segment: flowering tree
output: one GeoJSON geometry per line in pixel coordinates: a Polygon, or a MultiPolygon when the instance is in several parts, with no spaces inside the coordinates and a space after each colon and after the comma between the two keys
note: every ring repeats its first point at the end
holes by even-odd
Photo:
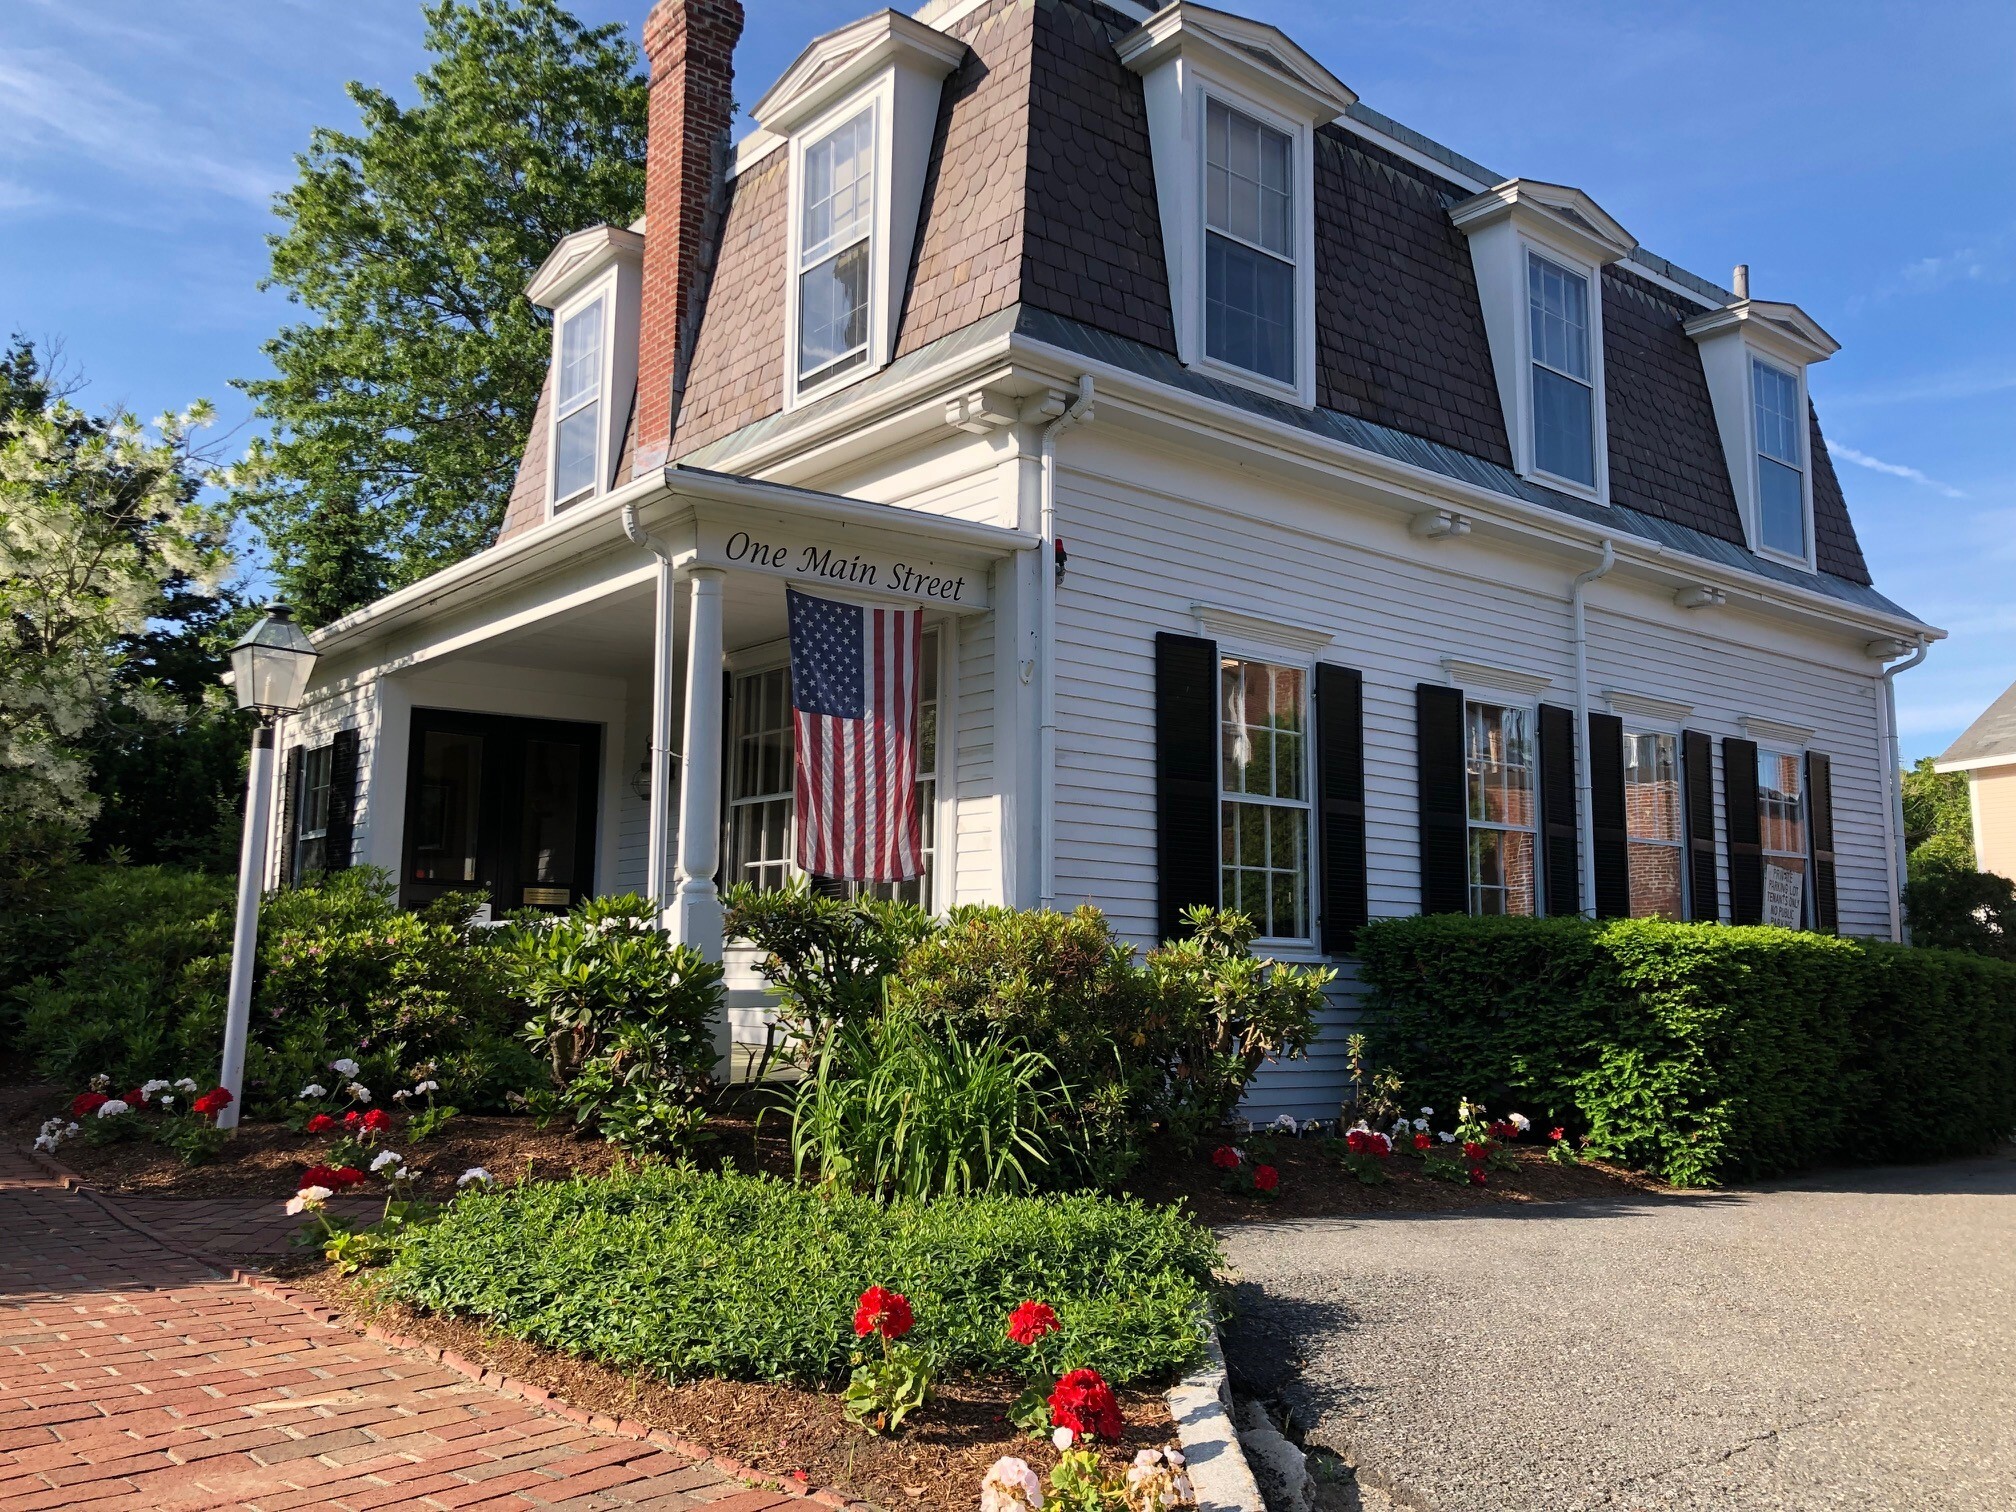
{"type": "MultiPolygon", "coordinates": [[[[85,742],[95,729],[111,720],[157,723],[177,717],[183,708],[147,682],[122,676],[172,584],[193,584],[213,594],[230,568],[225,515],[199,499],[202,482],[212,481],[193,439],[215,416],[204,400],[144,427],[128,412],[94,419],[45,386],[0,412],[0,878],[12,879],[38,858],[60,853],[97,811],[85,742]]],[[[24,347],[9,353],[10,375],[20,373],[24,347]]]]}

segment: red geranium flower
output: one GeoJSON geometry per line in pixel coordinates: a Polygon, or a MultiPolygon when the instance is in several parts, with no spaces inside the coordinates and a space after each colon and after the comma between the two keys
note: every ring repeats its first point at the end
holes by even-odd
{"type": "Polygon", "coordinates": [[[1236,1169],[1240,1162],[1239,1153],[1233,1146],[1222,1145],[1214,1149],[1210,1158],[1214,1167],[1224,1170],[1236,1169]]]}
{"type": "Polygon", "coordinates": [[[1430,1134],[1423,1132],[1417,1132],[1413,1137],[1413,1147],[1418,1150],[1426,1150],[1432,1147],[1434,1140],[1430,1134]]]}
{"type": "Polygon", "coordinates": [[[362,1115],[357,1109],[352,1109],[343,1114],[343,1125],[349,1129],[355,1129],[362,1123],[362,1115]]]}
{"type": "Polygon", "coordinates": [[[892,1340],[903,1337],[915,1325],[912,1309],[907,1297],[875,1284],[863,1292],[859,1300],[854,1320],[854,1330],[859,1337],[878,1332],[885,1338],[892,1340]]]}
{"type": "Polygon", "coordinates": [[[327,1184],[339,1189],[361,1184],[365,1179],[364,1172],[349,1166],[339,1166],[330,1170],[328,1174],[331,1179],[327,1184]]]}
{"type": "Polygon", "coordinates": [[[1263,1192],[1275,1191],[1279,1183],[1279,1173],[1272,1165],[1260,1165],[1253,1171],[1252,1180],[1256,1189],[1263,1192]]]}
{"type": "Polygon", "coordinates": [[[1059,1331],[1061,1325],[1053,1308],[1045,1302],[1031,1300],[1018,1305],[1010,1314],[1007,1327],[1008,1337],[1019,1345],[1032,1346],[1045,1336],[1059,1331]]]}
{"type": "Polygon", "coordinates": [[[1081,1368],[1070,1371],[1058,1381],[1048,1400],[1051,1410],[1053,1427],[1067,1428],[1080,1437],[1089,1435],[1117,1442],[1123,1431],[1122,1417],[1112,1390],[1094,1369],[1081,1368]]]}
{"type": "Polygon", "coordinates": [[[1565,1127],[1555,1127],[1550,1132],[1549,1137],[1551,1141],[1558,1142],[1565,1138],[1565,1127]]]}
{"type": "Polygon", "coordinates": [[[1486,1184],[1486,1173],[1482,1165],[1470,1167],[1469,1180],[1471,1184],[1482,1186],[1486,1184]]]}
{"type": "Polygon", "coordinates": [[[312,1186],[320,1186],[336,1191],[362,1183],[365,1178],[362,1172],[350,1166],[333,1167],[317,1165],[304,1172],[299,1181],[298,1189],[305,1189],[312,1186]]]}
{"type": "Polygon", "coordinates": [[[122,1100],[126,1101],[130,1107],[141,1107],[146,1105],[147,1099],[143,1088],[137,1086],[122,1095],[122,1100]]]}
{"type": "Polygon", "coordinates": [[[363,1128],[374,1133],[388,1130],[392,1127],[393,1119],[383,1108],[374,1108],[363,1115],[361,1122],[363,1128]]]}
{"type": "Polygon", "coordinates": [[[217,1086],[196,1098],[191,1105],[194,1111],[206,1117],[213,1117],[234,1101],[233,1096],[227,1089],[217,1086]]]}
{"type": "Polygon", "coordinates": [[[105,1094],[93,1091],[84,1093],[75,1098],[70,1105],[70,1112],[72,1119],[81,1119],[93,1114],[111,1099],[105,1094]]]}
{"type": "Polygon", "coordinates": [[[1366,1153],[1369,1141],[1366,1131],[1354,1129],[1348,1132],[1346,1138],[1347,1150],[1353,1154],[1361,1154],[1366,1153]]]}
{"type": "Polygon", "coordinates": [[[322,1133],[337,1127],[337,1120],[327,1114],[319,1113],[309,1119],[305,1127],[306,1132],[313,1134],[322,1133]]]}
{"type": "Polygon", "coordinates": [[[1490,1153],[1488,1144],[1473,1142],[1466,1142],[1463,1147],[1463,1152],[1466,1159],[1472,1162],[1483,1162],[1490,1153]]]}

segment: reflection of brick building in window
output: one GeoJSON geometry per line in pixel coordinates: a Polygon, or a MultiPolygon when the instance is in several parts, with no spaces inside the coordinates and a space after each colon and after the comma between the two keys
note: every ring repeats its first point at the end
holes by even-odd
{"type": "Polygon", "coordinates": [[[1684,917],[1682,854],[1683,825],[1676,739],[1675,735],[1629,733],[1625,735],[1625,790],[1631,908],[1633,917],[1684,917]]]}

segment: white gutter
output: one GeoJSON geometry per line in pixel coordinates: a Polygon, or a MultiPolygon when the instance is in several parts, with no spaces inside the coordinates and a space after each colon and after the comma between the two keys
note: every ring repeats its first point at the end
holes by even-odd
{"type": "Polygon", "coordinates": [[[1037,769],[1040,886],[1039,907],[1047,911],[1055,907],[1056,627],[1056,599],[1058,584],[1056,521],[1056,443],[1063,430],[1091,421],[1095,380],[1087,373],[1078,378],[1077,394],[1065,411],[1043,429],[1041,441],[1041,494],[1038,565],[1038,660],[1041,671],[1039,699],[1039,747],[1037,769]]]}
{"type": "Polygon", "coordinates": [[[1577,820],[1583,916],[1596,917],[1595,870],[1593,843],[1593,785],[1592,781],[1586,610],[1584,593],[1586,586],[1607,574],[1617,562],[1613,540],[1606,537],[1602,542],[1602,558],[1595,567],[1578,575],[1573,581],[1571,592],[1573,646],[1576,690],[1577,783],[1578,793],[1577,820]]]}
{"type": "Polygon", "coordinates": [[[1894,874],[1890,905],[1893,941],[1910,944],[1909,925],[1903,914],[1901,901],[1908,874],[1908,853],[1905,840],[1900,739],[1897,724],[1894,680],[1897,674],[1923,663],[1929,651],[1929,640],[1921,635],[1911,656],[1885,668],[1881,674],[1884,692],[1878,708],[1888,804],[1885,817],[1894,874]]]}
{"type": "Polygon", "coordinates": [[[642,528],[634,501],[623,505],[621,520],[623,532],[632,543],[657,557],[653,659],[653,695],[649,752],[650,791],[647,854],[647,895],[661,915],[670,903],[668,823],[673,759],[672,728],[675,592],[673,552],[642,528]]]}

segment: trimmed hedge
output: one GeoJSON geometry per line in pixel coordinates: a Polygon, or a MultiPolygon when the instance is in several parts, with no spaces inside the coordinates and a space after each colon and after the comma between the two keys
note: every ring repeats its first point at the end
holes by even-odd
{"type": "Polygon", "coordinates": [[[413,1232],[385,1277],[386,1295],[433,1311],[477,1317],[527,1340],[675,1380],[707,1376],[817,1384],[841,1377],[859,1346],[850,1326],[858,1296],[873,1283],[908,1295],[918,1320],[912,1339],[943,1367],[1023,1369],[1028,1352],[1005,1337],[1006,1315],[1027,1298],[1051,1302],[1063,1324],[1058,1357],[1122,1382],[1171,1376],[1201,1351],[1217,1247],[1209,1232],[1170,1209],[1086,1195],[892,1202],[799,1188],[771,1178],[649,1165],[612,1174],[464,1195],[436,1223],[413,1232]]]}
{"type": "Polygon", "coordinates": [[[1629,921],[1470,919],[1447,915],[1377,921],[1361,935],[1362,977],[1371,989],[1373,1058],[1406,1080],[1408,1100],[1448,1107],[1467,1094],[1499,1110],[1514,1106],[1588,1136],[1587,1150],[1688,1186],[1779,1174],[1822,1162],[1924,1160],[1980,1152],[2016,1130],[2016,968],[1976,956],[1767,928],[1629,921]]]}

